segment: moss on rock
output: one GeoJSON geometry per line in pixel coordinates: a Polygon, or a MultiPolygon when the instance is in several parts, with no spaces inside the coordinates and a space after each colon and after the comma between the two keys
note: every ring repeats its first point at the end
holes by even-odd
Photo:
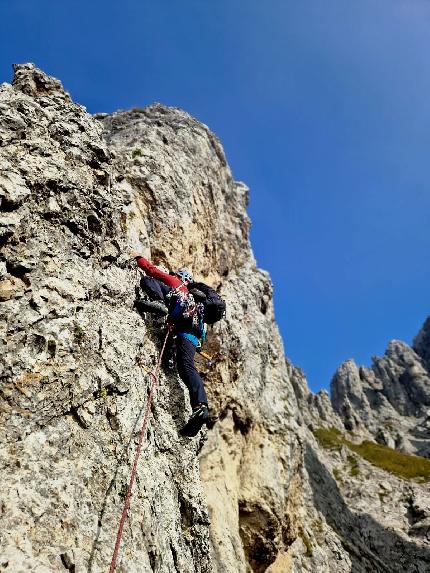
{"type": "Polygon", "coordinates": [[[339,449],[344,445],[372,464],[399,477],[406,479],[420,479],[424,481],[430,480],[430,461],[424,458],[418,456],[406,454],[382,445],[369,441],[364,441],[359,444],[354,443],[344,437],[341,431],[335,428],[319,428],[313,433],[322,447],[328,449],[339,449]]]}

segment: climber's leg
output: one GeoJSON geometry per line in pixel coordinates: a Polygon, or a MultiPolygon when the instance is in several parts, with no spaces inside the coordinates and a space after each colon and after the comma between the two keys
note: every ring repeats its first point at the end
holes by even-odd
{"type": "Polygon", "coordinates": [[[189,391],[191,407],[194,408],[202,403],[207,404],[207,398],[204,386],[201,378],[194,365],[194,360],[196,349],[193,343],[189,340],[180,336],[177,336],[176,341],[176,358],[178,371],[179,375],[189,391]]]}

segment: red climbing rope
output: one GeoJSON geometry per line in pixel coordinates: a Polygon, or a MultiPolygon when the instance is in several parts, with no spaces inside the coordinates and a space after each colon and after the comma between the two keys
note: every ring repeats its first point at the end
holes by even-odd
{"type": "Polygon", "coordinates": [[[138,444],[135,456],[129,483],[122,514],[117,534],[115,547],[112,558],[109,573],[114,573],[118,556],[124,525],[126,520],[131,498],[132,490],[136,475],[138,460],[140,455],[142,444],[144,440],[148,421],[151,403],[158,381],[158,376],[162,359],[166,346],[168,338],[172,328],[169,324],[167,333],[155,368],[153,372],[148,375],[152,378],[152,382],[148,398],[138,444]]]}

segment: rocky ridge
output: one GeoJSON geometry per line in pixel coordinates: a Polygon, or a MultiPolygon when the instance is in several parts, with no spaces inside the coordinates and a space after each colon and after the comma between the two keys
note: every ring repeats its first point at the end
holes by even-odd
{"type": "Polygon", "coordinates": [[[430,341],[425,325],[415,339],[415,350],[403,342],[395,340],[391,341],[383,357],[375,357],[370,368],[358,367],[353,360],[349,360],[340,366],[333,378],[331,387],[333,408],[342,419],[346,429],[354,432],[373,437],[379,442],[401,451],[430,458],[430,373],[426,359],[430,346],[430,341]]]}
{"type": "MultiPolygon", "coordinates": [[[[118,572],[295,572],[428,571],[430,564],[428,529],[430,514],[423,484],[406,482],[355,456],[353,474],[349,449],[327,450],[320,448],[311,431],[322,425],[344,428],[344,420],[332,410],[327,393],[310,394],[303,373],[286,361],[273,313],[272,288],[268,274],[256,268],[249,242],[248,191],[245,185],[234,181],[218,138],[183,111],[156,104],[145,108],[92,117],[66,93],[60,82],[29,64],[15,66],[14,82],[0,87],[0,180],[1,214],[0,309],[2,340],[0,427],[1,498],[0,571],[55,571],[96,572],[108,569],[151,369],[160,347],[160,326],[138,315],[133,309],[138,273],[127,257],[131,247],[170,269],[187,264],[198,277],[218,288],[228,302],[228,318],[213,328],[207,350],[215,359],[215,366],[201,365],[214,417],[213,426],[194,441],[180,438],[177,431],[190,411],[187,396],[175,373],[162,373],[126,525],[118,572]]],[[[417,338],[417,349],[426,345],[425,336],[417,338]]],[[[421,373],[415,388],[426,389],[421,373]]]]}

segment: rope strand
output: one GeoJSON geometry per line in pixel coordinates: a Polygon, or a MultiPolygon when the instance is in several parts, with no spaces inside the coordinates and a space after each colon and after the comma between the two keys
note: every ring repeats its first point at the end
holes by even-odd
{"type": "Polygon", "coordinates": [[[153,372],[148,375],[152,378],[152,382],[148,398],[139,438],[127,492],[117,534],[115,547],[110,566],[109,573],[114,573],[119,552],[124,526],[127,516],[130,504],[130,501],[137,470],[137,466],[143,442],[145,437],[152,399],[157,385],[159,372],[162,359],[167,343],[168,338],[172,329],[171,325],[168,325],[168,328],[161,351],[159,355],[159,359],[153,372]]]}

